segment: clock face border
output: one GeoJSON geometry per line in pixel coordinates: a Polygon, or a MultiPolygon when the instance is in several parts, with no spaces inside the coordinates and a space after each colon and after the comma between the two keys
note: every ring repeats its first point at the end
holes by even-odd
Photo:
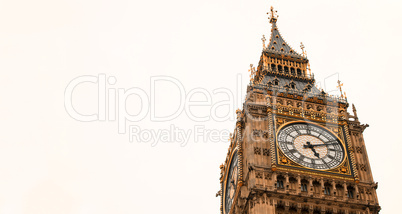
{"type": "MultiPolygon", "coordinates": [[[[285,166],[289,167],[289,166],[280,163],[279,158],[279,153],[284,156],[290,161],[294,163],[298,166],[290,166],[290,167],[301,168],[308,169],[306,170],[313,171],[318,171],[325,172],[334,173],[333,171],[344,165],[347,160],[348,160],[349,156],[349,152],[346,148],[345,142],[335,133],[329,129],[324,126],[320,125],[320,124],[308,121],[298,120],[299,121],[294,121],[288,122],[283,124],[274,131],[276,132],[275,137],[276,161],[278,165],[285,166]],[[339,141],[342,147],[343,151],[343,158],[341,162],[336,166],[332,168],[328,169],[317,169],[308,167],[296,162],[287,156],[280,148],[280,146],[278,142],[278,135],[282,129],[292,124],[303,124],[315,126],[328,132],[339,141]]],[[[343,128],[342,131],[344,131],[343,128]]]]}
{"type": "Polygon", "coordinates": [[[223,193],[222,194],[223,214],[229,214],[232,208],[233,204],[233,202],[230,206],[228,212],[226,212],[227,207],[227,203],[226,197],[227,199],[227,193],[229,177],[233,172],[233,170],[236,170],[237,172],[237,181],[234,190],[234,194],[232,198],[232,202],[235,201],[237,193],[238,193],[239,181],[240,176],[239,175],[239,157],[240,159],[237,147],[232,153],[230,157],[229,164],[226,170],[222,189],[223,193]],[[232,162],[234,161],[234,157],[237,162],[232,162]],[[232,168],[232,165],[236,165],[232,168]],[[234,167],[235,167],[237,168],[235,169],[234,167]]]}

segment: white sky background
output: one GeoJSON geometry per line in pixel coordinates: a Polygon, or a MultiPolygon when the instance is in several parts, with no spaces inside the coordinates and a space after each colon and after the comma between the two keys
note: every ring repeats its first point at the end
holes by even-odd
{"type": "MultiPolygon", "coordinates": [[[[269,39],[270,27],[266,13],[272,4],[279,12],[278,28],[286,41],[300,53],[299,43],[304,42],[317,82],[323,83],[325,78],[335,74],[343,81],[349,102],[356,105],[360,122],[371,124],[364,134],[374,177],[379,183],[378,196],[384,213],[393,213],[400,208],[398,196],[402,191],[401,185],[395,181],[400,178],[401,124],[400,108],[402,15],[401,1],[232,1],[185,1],[181,0],[163,1],[63,1],[40,0],[36,1],[1,1],[0,6],[0,119],[1,123],[0,146],[0,214],[72,213],[76,214],[143,213],[219,213],[220,199],[214,196],[219,189],[219,165],[224,161],[228,146],[228,140],[213,142],[195,142],[194,137],[182,147],[178,142],[160,143],[153,147],[148,143],[129,142],[129,134],[118,134],[117,121],[79,122],[70,117],[64,107],[64,91],[69,82],[78,76],[103,74],[116,77],[117,83],[107,88],[141,88],[149,94],[151,76],[167,75],[179,80],[187,92],[195,88],[203,88],[210,92],[221,87],[236,91],[236,75],[241,74],[243,80],[241,86],[244,94],[246,88],[249,64],[258,64],[262,46],[261,37],[263,33],[269,39]]],[[[142,121],[128,124],[151,130],[168,129],[172,123],[180,129],[193,130],[196,124],[211,130],[234,130],[235,120],[195,122],[184,112],[177,118],[167,122],[151,122],[149,113],[142,121]]],[[[73,96],[74,108],[83,113],[92,114],[97,112],[97,85],[87,83],[77,87],[73,96]]],[[[179,91],[173,86],[160,84],[156,90],[156,110],[159,115],[169,115],[179,106],[179,91]]],[[[130,113],[140,112],[139,98],[132,97],[126,101],[130,113]]],[[[211,105],[193,108],[193,115],[208,117],[211,105]]],[[[326,90],[333,90],[337,76],[326,80],[326,90]]],[[[212,95],[212,104],[222,100],[226,96],[212,95]]],[[[204,100],[202,96],[193,100],[204,100]]]]}

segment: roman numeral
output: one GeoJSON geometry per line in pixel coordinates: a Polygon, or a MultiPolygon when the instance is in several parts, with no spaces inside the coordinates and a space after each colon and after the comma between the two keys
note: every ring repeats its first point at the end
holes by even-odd
{"type": "Polygon", "coordinates": [[[286,141],[286,144],[293,145],[293,142],[286,141]]]}
{"type": "Polygon", "coordinates": [[[327,168],[331,168],[330,167],[327,163],[327,161],[326,163],[324,159],[322,159],[322,160],[324,164],[327,168]]]}
{"type": "Polygon", "coordinates": [[[303,161],[305,157],[304,155],[301,155],[298,159],[297,163],[298,162],[303,162],[303,161]]]}
{"type": "Polygon", "coordinates": [[[307,126],[306,130],[307,134],[311,135],[311,131],[310,126],[307,126]]]}
{"type": "Polygon", "coordinates": [[[300,131],[295,127],[293,125],[293,129],[299,134],[297,135],[301,135],[300,131]]]}

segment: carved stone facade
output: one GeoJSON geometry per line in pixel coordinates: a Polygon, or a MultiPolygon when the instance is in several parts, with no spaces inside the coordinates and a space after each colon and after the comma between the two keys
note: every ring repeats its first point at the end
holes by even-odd
{"type": "MultiPolygon", "coordinates": [[[[363,137],[363,132],[367,126],[360,123],[354,106],[352,116],[347,111],[349,104],[345,96],[338,97],[332,96],[314,86],[315,79],[312,75],[307,74],[309,62],[304,53],[301,55],[288,46],[279,33],[276,23],[277,19],[276,12],[271,8],[270,22],[272,26],[270,43],[266,47],[264,38],[264,49],[257,70],[251,69],[252,75],[250,84],[247,89],[247,96],[242,109],[237,111],[237,119],[235,132],[232,136],[225,163],[221,165],[221,176],[220,180],[222,188],[217,195],[221,195],[221,214],[272,214],[276,213],[367,214],[379,213],[380,209],[376,193],[377,185],[373,178],[363,137]],[[301,124],[305,127],[319,127],[316,139],[326,134],[334,140],[323,141],[323,144],[310,144],[310,142],[303,142],[302,152],[314,152],[314,156],[303,158],[315,162],[323,161],[328,166],[325,157],[321,157],[316,151],[322,148],[330,158],[331,146],[339,148],[337,152],[342,153],[339,164],[323,169],[307,167],[291,158],[292,153],[282,149],[279,145],[278,133],[290,124],[301,124]],[[238,160],[235,165],[232,160],[238,160]],[[239,168],[233,170],[234,165],[239,168]]],[[[289,149],[294,147],[290,139],[285,145],[290,144],[289,149]]]]}

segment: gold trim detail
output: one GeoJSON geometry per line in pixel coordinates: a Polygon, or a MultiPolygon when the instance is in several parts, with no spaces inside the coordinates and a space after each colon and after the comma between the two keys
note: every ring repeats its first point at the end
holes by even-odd
{"type": "MultiPolygon", "coordinates": [[[[275,163],[279,166],[287,166],[299,168],[310,171],[313,170],[319,172],[323,173],[321,174],[328,173],[333,173],[338,174],[344,176],[351,176],[352,174],[351,167],[350,169],[349,159],[347,154],[350,153],[346,148],[344,141],[340,138],[338,134],[334,132],[330,129],[319,124],[307,121],[296,121],[286,122],[283,118],[279,118],[277,119],[281,119],[285,122],[283,124],[279,126],[276,132],[276,138],[275,142],[276,148],[276,153],[278,157],[278,160],[273,163],[275,163]],[[342,161],[337,167],[330,169],[323,170],[310,168],[308,167],[303,166],[295,162],[289,158],[279,149],[278,140],[278,134],[283,127],[294,123],[306,123],[314,125],[324,129],[331,133],[333,135],[340,141],[345,153],[342,161]]],[[[280,167],[281,169],[284,167],[280,167]]]]}
{"type": "MultiPolygon", "coordinates": [[[[227,180],[229,171],[231,167],[232,160],[237,150],[238,160],[238,162],[240,157],[239,154],[237,145],[230,155],[230,158],[227,165],[225,174],[224,178],[222,194],[222,202],[223,206],[222,209],[222,213],[226,212],[225,211],[226,205],[224,201],[226,197],[227,180]]],[[[239,172],[239,177],[238,184],[236,188],[235,198],[234,196],[233,201],[234,202],[237,197],[237,196],[239,192],[240,174],[239,172]]],[[[229,214],[231,214],[235,203],[232,203],[232,207],[229,212],[229,214]]],[[[239,163],[238,165],[238,171],[239,169],[239,163]]]]}
{"type": "Polygon", "coordinates": [[[274,135],[273,126],[274,128],[273,120],[273,116],[271,111],[269,112],[268,112],[269,130],[268,130],[271,152],[271,166],[273,171],[277,170],[276,169],[276,164],[275,166],[276,161],[276,157],[274,147],[275,149],[274,135]]]}
{"type": "Polygon", "coordinates": [[[349,134],[349,130],[347,124],[345,124],[344,127],[345,134],[346,136],[346,141],[348,146],[349,152],[350,150],[349,154],[350,156],[353,169],[353,175],[356,183],[359,183],[359,176],[358,178],[356,163],[355,158],[353,153],[353,149],[351,139],[349,134]]]}
{"type": "Polygon", "coordinates": [[[350,181],[355,181],[353,180],[355,179],[342,176],[333,175],[329,174],[325,174],[317,172],[313,172],[309,171],[301,170],[285,167],[278,166],[278,170],[287,172],[300,173],[311,175],[324,177],[336,179],[340,179],[350,181]]]}
{"type": "Polygon", "coordinates": [[[241,141],[242,137],[241,129],[242,127],[241,122],[237,122],[237,126],[236,124],[237,130],[237,145],[236,145],[238,148],[238,157],[239,155],[238,161],[239,179],[239,183],[238,185],[242,186],[243,184],[243,157],[242,140],[241,141]]]}

